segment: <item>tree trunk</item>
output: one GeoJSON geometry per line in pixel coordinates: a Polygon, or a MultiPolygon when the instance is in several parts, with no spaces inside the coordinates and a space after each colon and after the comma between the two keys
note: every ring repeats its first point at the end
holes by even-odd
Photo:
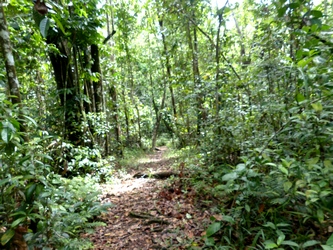
{"type": "Polygon", "coordinates": [[[115,136],[116,144],[117,142],[116,149],[116,153],[117,155],[122,156],[123,152],[122,153],[121,137],[120,139],[121,133],[121,129],[120,129],[118,113],[119,113],[118,106],[117,94],[117,90],[115,86],[113,85],[109,87],[109,92],[111,99],[111,111],[113,119],[114,124],[113,124],[115,136]]]}
{"type": "Polygon", "coordinates": [[[103,88],[102,75],[100,66],[99,53],[99,49],[97,45],[93,44],[91,46],[91,55],[93,62],[91,69],[91,72],[94,73],[98,74],[98,80],[94,81],[93,80],[94,97],[96,110],[97,114],[99,112],[103,112],[103,88]]]}
{"type": "MultiPolygon", "coordinates": [[[[166,69],[166,73],[168,80],[168,84],[171,97],[171,101],[172,105],[174,119],[175,118],[177,117],[177,111],[175,101],[174,92],[171,83],[171,79],[172,77],[170,59],[170,54],[167,45],[165,36],[163,32],[161,33],[162,37],[163,49],[163,53],[166,59],[166,66],[165,64],[166,69]]],[[[159,20],[160,30],[164,30],[163,21],[160,16],[159,20]]]]}
{"type": "MultiPolygon", "coordinates": [[[[84,102],[84,104],[85,112],[88,113],[92,112],[96,112],[95,103],[94,93],[93,84],[90,77],[90,73],[89,75],[88,73],[84,80],[84,95],[88,98],[89,102],[87,101],[84,102]]],[[[90,57],[88,49],[87,49],[82,53],[84,53],[83,58],[83,63],[82,63],[84,70],[89,72],[91,67],[90,66],[90,61],[91,57],[90,57]]]]}
{"type": "Polygon", "coordinates": [[[165,105],[166,89],[166,84],[164,81],[164,86],[162,100],[159,108],[156,108],[157,107],[156,103],[154,104],[155,108],[156,116],[156,119],[152,135],[152,148],[153,150],[156,146],[156,144],[158,133],[159,128],[162,117],[161,109],[162,110],[163,110],[165,105]]]}
{"type": "Polygon", "coordinates": [[[11,95],[11,100],[13,104],[17,104],[21,103],[21,98],[19,90],[19,82],[17,78],[15,65],[14,58],[12,51],[12,45],[11,47],[10,37],[3,7],[3,3],[0,3],[0,42],[1,50],[5,59],[5,64],[7,75],[9,91],[10,97],[11,95]]]}
{"type": "MultiPolygon", "coordinates": [[[[14,57],[12,51],[12,46],[10,41],[10,37],[3,7],[3,3],[0,3],[0,48],[2,53],[5,60],[5,64],[8,82],[9,93],[12,103],[20,105],[21,103],[21,97],[19,89],[19,83],[16,72],[14,57]]],[[[20,130],[21,132],[25,132],[25,125],[21,123],[20,130]]],[[[28,142],[28,138],[25,133],[22,138],[28,142]]]]}
{"type": "MultiPolygon", "coordinates": [[[[71,63],[70,65],[70,60],[71,56],[68,48],[65,41],[59,38],[59,42],[55,43],[48,41],[49,45],[51,43],[56,46],[60,53],[50,53],[50,60],[53,68],[61,105],[63,107],[64,117],[64,137],[75,145],[83,145],[82,137],[82,133],[79,127],[81,123],[81,114],[79,98],[79,93],[77,93],[77,87],[75,82],[71,63]]],[[[72,59],[76,61],[76,58],[72,59]]]]}
{"type": "Polygon", "coordinates": [[[197,123],[197,135],[199,136],[201,132],[202,128],[203,120],[203,111],[204,113],[203,106],[203,99],[202,94],[200,89],[201,87],[201,80],[199,68],[198,55],[199,52],[198,49],[197,28],[194,25],[193,30],[193,38],[192,40],[191,31],[191,27],[190,22],[189,20],[187,27],[187,33],[189,46],[190,50],[192,53],[192,66],[194,82],[194,88],[198,88],[196,96],[196,101],[197,123]]]}

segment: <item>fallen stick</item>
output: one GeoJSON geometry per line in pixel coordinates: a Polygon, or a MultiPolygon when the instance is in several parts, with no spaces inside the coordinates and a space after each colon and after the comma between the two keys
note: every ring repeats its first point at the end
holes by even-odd
{"type": "Polygon", "coordinates": [[[162,179],[166,179],[172,176],[177,176],[177,173],[171,172],[158,172],[160,173],[149,174],[141,173],[137,173],[132,177],[137,178],[147,178],[162,179]]]}

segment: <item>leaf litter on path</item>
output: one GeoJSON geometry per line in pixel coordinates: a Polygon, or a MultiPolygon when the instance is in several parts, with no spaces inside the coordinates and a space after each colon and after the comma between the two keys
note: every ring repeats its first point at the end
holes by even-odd
{"type": "MultiPolygon", "coordinates": [[[[95,250],[109,250],[127,249],[131,250],[160,249],[194,249],[202,244],[202,236],[211,216],[210,211],[202,209],[196,201],[196,196],[193,190],[181,190],[181,185],[175,181],[172,185],[164,180],[138,178],[131,178],[114,185],[110,184],[102,184],[103,194],[102,198],[103,202],[110,202],[114,204],[107,214],[103,214],[99,219],[105,222],[106,226],[96,228],[95,234],[86,234],[82,237],[88,237],[93,242],[95,250]]],[[[150,159],[148,163],[142,164],[140,171],[147,171],[148,168],[152,171],[168,171],[174,161],[165,159],[164,155],[167,149],[163,146],[160,150],[155,152],[149,156],[150,159]]]]}

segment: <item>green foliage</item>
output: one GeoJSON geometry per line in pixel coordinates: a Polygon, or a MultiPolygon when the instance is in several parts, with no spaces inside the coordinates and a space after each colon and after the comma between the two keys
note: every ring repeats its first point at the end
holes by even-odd
{"type": "Polygon", "coordinates": [[[49,244],[65,249],[71,249],[78,248],[89,249],[91,246],[89,242],[74,240],[71,240],[79,237],[80,233],[85,232],[92,232],[94,227],[104,225],[104,223],[94,221],[95,217],[106,211],[110,204],[101,205],[98,200],[99,190],[96,184],[88,178],[76,177],[70,180],[62,178],[58,176],[53,176],[51,181],[53,187],[48,194],[44,194],[48,199],[47,205],[42,202],[35,201],[36,206],[39,207],[39,216],[34,220],[38,221],[37,226],[37,232],[29,233],[26,236],[27,241],[36,246],[41,246],[49,244]]]}
{"type": "Polygon", "coordinates": [[[141,149],[137,148],[126,148],[124,153],[124,157],[121,159],[119,159],[119,165],[124,167],[127,169],[135,168],[138,164],[144,163],[147,159],[146,156],[146,152],[141,149]]]}
{"type": "Polygon", "coordinates": [[[161,134],[158,138],[156,144],[156,146],[163,146],[170,145],[170,141],[171,141],[170,135],[166,134],[161,134]]]}
{"type": "Polygon", "coordinates": [[[37,136],[24,143],[22,137],[26,135],[20,131],[20,124],[34,124],[34,120],[28,117],[22,119],[16,114],[20,113],[17,106],[13,106],[9,101],[3,100],[0,105],[0,115],[1,119],[0,160],[1,167],[0,172],[0,218],[3,230],[0,236],[2,246],[10,244],[17,231],[22,229],[29,246],[41,248],[46,247],[53,247],[59,249],[89,249],[91,243],[79,240],[80,233],[91,230],[94,226],[103,225],[99,222],[94,222],[96,216],[105,211],[111,205],[107,204],[102,205],[98,199],[100,191],[91,179],[78,177],[71,180],[65,179],[53,173],[49,164],[52,159],[42,147],[52,138],[48,137],[37,136]]]}
{"type": "MultiPolygon", "coordinates": [[[[87,191],[79,182],[89,184],[83,175],[100,182],[112,178],[115,161],[127,169],[142,163],[143,148],[150,148],[154,126],[160,114],[158,147],[170,143],[182,149],[183,160],[191,170],[192,183],[202,194],[213,196],[222,220],[213,219],[206,232],[205,243],[208,248],[225,249],[281,249],[332,248],[332,239],[328,229],[332,220],[333,196],[332,187],[333,179],[332,64],[332,11],[325,2],[316,6],[310,1],[248,1],[216,7],[204,1],[114,1],[98,9],[98,1],[50,1],[52,8],[46,17],[34,14],[36,25],[32,24],[31,12],[32,2],[12,0],[7,9],[24,106],[32,107],[20,117],[18,108],[5,101],[1,102],[0,137],[1,190],[3,194],[0,212],[8,230],[2,236],[2,244],[13,238],[15,227],[37,222],[37,227],[49,233],[30,232],[30,240],[42,245],[48,240],[59,247],[77,243],[71,238],[90,225],[90,208],[95,206],[95,199],[88,195],[86,207],[78,197],[87,191]],[[75,87],[56,90],[48,56],[60,54],[59,44],[68,46],[66,53],[75,72],[75,87]],[[98,114],[85,107],[93,102],[93,93],[82,92],[87,84],[97,81],[101,75],[103,80],[104,110],[98,114]],[[82,147],[58,138],[64,137],[65,111],[71,112],[68,118],[77,115],[77,110],[87,110],[81,114],[69,133],[81,132],[82,147]],[[101,46],[101,36],[98,32],[105,13],[111,19],[108,27],[117,30],[107,46],[101,46]],[[97,44],[101,50],[101,74],[92,71],[88,50],[90,44],[97,44]],[[71,100],[73,105],[59,107],[59,98],[75,91],[79,91],[71,100]],[[22,121],[30,125],[27,133],[32,139],[24,144],[20,128],[22,121]],[[122,155],[123,159],[102,160],[104,152],[122,155]],[[61,178],[53,172],[76,177],[71,180],[61,178]],[[44,47],[43,42],[45,38],[55,44],[44,47]]],[[[4,92],[5,71],[0,61],[0,87],[4,92]]]]}
{"type": "MultiPolygon", "coordinates": [[[[266,5],[245,1],[243,7],[251,6],[258,10],[265,9],[260,14],[256,11],[237,14],[240,20],[248,18],[252,14],[256,15],[254,25],[257,33],[241,41],[251,41],[253,52],[250,65],[234,68],[240,73],[238,78],[225,74],[218,93],[220,109],[215,113],[216,106],[211,106],[206,120],[202,123],[204,128],[198,139],[199,149],[190,156],[196,158],[190,166],[195,173],[192,177],[193,184],[201,191],[211,195],[220,202],[216,205],[222,216],[222,221],[213,220],[206,232],[205,243],[207,247],[242,249],[303,249],[324,246],[331,236],[327,229],[332,218],[332,141],[333,137],[332,119],[331,54],[332,45],[326,35],[330,28],[324,23],[332,21],[324,18],[322,7],[314,7],[303,1],[297,1],[291,4],[281,1],[266,5]],[[289,35],[283,35],[287,27],[289,35]],[[266,13],[270,13],[270,17],[266,19],[266,13]]],[[[206,76],[206,100],[214,100],[208,97],[215,89],[208,87],[214,83],[206,76]]],[[[235,48],[225,54],[236,56],[239,49],[235,48]]],[[[240,21],[239,25],[246,27],[246,23],[240,21]]]]}

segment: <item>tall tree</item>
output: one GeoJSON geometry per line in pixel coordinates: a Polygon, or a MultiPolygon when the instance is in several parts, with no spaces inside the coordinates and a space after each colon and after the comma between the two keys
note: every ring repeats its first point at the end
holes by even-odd
{"type": "Polygon", "coordinates": [[[97,17],[99,13],[96,9],[97,1],[93,0],[86,3],[78,0],[75,4],[55,1],[53,5],[53,14],[49,17],[53,18],[56,25],[50,28],[51,23],[48,15],[48,8],[44,2],[37,1],[34,5],[34,19],[42,34],[46,39],[46,43],[57,48],[49,52],[50,59],[53,69],[61,106],[63,109],[64,137],[74,144],[79,145],[84,145],[84,136],[88,137],[88,140],[92,140],[90,131],[85,131],[81,126],[82,121],[86,119],[84,107],[82,95],[80,86],[84,86],[86,95],[91,99],[92,107],[88,108],[94,112],[99,112],[103,111],[103,94],[101,70],[99,60],[99,50],[95,40],[98,40],[97,27],[101,26],[97,17]],[[90,58],[93,60],[90,71],[92,75],[92,86],[89,81],[84,84],[81,80],[81,74],[88,65],[87,59],[81,61],[82,54],[86,53],[89,46],[91,46],[90,53],[90,58]]]}
{"type": "Polygon", "coordinates": [[[1,51],[5,59],[5,65],[7,74],[9,94],[13,104],[16,104],[21,103],[21,97],[19,89],[19,82],[17,77],[16,72],[14,57],[12,51],[12,47],[10,39],[10,35],[8,29],[5,15],[4,10],[4,3],[0,1],[0,41],[1,51]]]}

